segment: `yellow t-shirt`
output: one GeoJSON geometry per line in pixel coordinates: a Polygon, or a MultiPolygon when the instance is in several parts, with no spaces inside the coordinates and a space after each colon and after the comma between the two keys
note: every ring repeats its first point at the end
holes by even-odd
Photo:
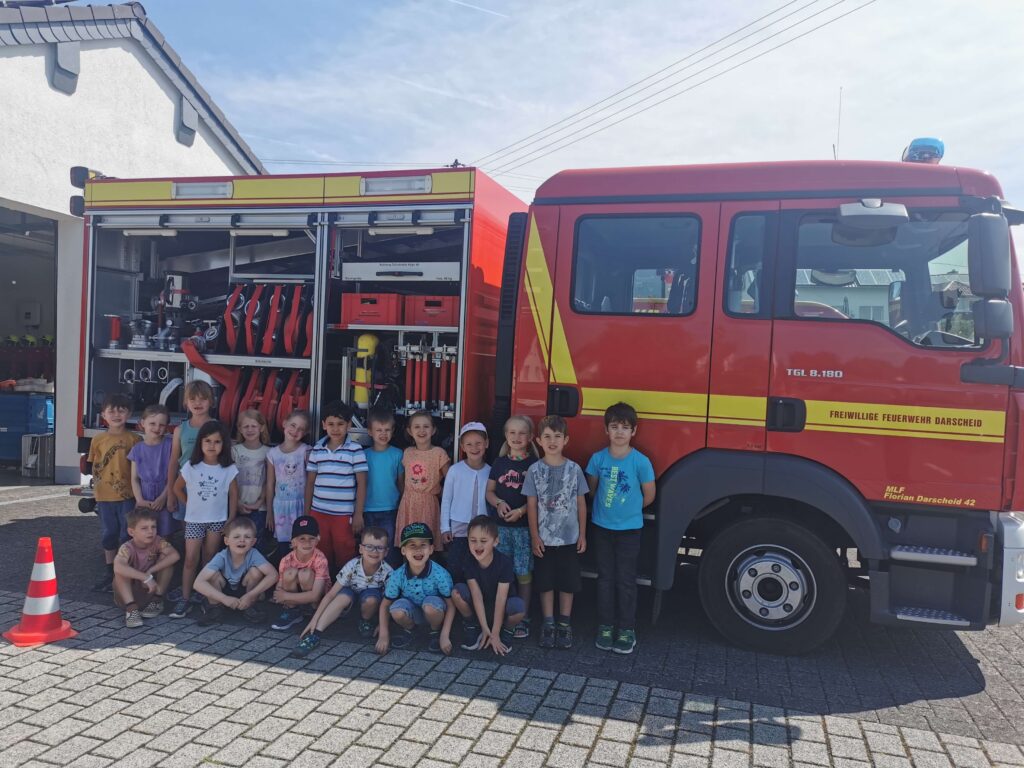
{"type": "Polygon", "coordinates": [[[131,448],[142,439],[137,433],[127,432],[117,435],[106,433],[96,436],[92,439],[87,460],[93,464],[94,494],[96,500],[104,502],[119,501],[133,498],[130,463],[126,457],[131,448]]]}

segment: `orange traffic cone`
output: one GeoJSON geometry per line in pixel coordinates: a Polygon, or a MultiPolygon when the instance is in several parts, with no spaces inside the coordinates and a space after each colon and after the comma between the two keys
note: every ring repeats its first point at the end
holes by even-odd
{"type": "Polygon", "coordinates": [[[70,638],[77,635],[68,621],[62,619],[60,610],[51,539],[47,537],[41,537],[38,543],[37,552],[23,609],[22,620],[16,625],[2,635],[14,645],[20,647],[34,646],[70,638]]]}

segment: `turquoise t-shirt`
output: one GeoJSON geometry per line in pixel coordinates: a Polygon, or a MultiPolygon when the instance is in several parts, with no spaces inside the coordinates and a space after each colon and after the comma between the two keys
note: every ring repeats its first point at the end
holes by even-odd
{"type": "Polygon", "coordinates": [[[599,482],[593,502],[592,521],[597,525],[610,530],[635,530],[643,527],[643,497],[641,483],[655,481],[655,474],[650,459],[634,448],[623,458],[613,458],[606,448],[591,456],[586,468],[586,475],[598,478],[599,482]]]}
{"type": "Polygon", "coordinates": [[[402,462],[403,452],[395,446],[389,446],[385,451],[378,451],[371,448],[365,449],[365,455],[368,468],[368,482],[365,512],[387,512],[397,510],[400,496],[397,479],[402,470],[402,462]]]}

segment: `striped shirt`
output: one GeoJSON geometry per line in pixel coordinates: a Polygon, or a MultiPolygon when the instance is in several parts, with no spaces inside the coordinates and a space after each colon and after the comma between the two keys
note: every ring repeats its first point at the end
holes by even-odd
{"type": "Polygon", "coordinates": [[[307,472],[316,472],[313,491],[312,510],[324,514],[349,516],[354,514],[356,494],[356,473],[368,471],[367,462],[363,448],[357,443],[350,440],[334,450],[328,448],[328,437],[318,441],[308,454],[306,468],[307,472]]]}

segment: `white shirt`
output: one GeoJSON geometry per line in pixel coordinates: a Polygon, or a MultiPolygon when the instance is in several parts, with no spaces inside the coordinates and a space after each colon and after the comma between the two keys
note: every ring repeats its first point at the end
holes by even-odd
{"type": "Polygon", "coordinates": [[[230,484],[238,474],[238,468],[233,464],[227,467],[212,465],[201,462],[195,465],[187,462],[179,472],[185,480],[187,495],[187,502],[185,512],[185,522],[209,523],[226,521],[228,517],[230,484]]]}
{"type": "Polygon", "coordinates": [[[441,504],[440,525],[442,533],[450,532],[455,536],[461,537],[466,535],[468,524],[476,515],[487,513],[486,500],[486,488],[490,473],[490,466],[486,463],[479,469],[474,470],[464,460],[451,467],[445,477],[441,504]],[[476,489],[476,496],[474,499],[474,485],[476,489]]]}

